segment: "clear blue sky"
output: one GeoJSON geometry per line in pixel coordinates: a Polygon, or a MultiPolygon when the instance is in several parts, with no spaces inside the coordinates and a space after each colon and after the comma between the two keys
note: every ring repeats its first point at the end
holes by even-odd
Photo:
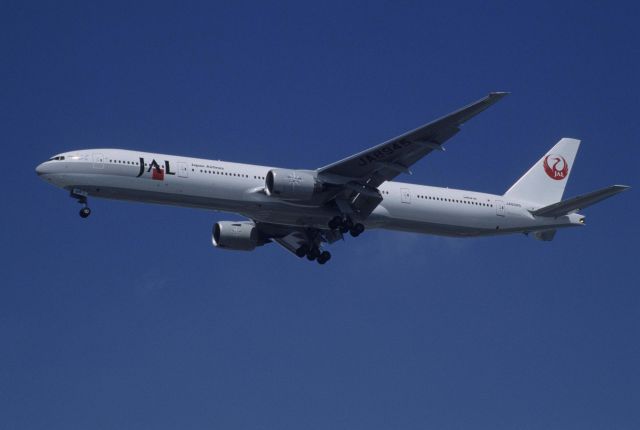
{"type": "Polygon", "coordinates": [[[0,428],[15,429],[425,429],[640,429],[640,291],[638,269],[640,52],[637,2],[608,3],[594,2],[449,2],[448,7],[401,1],[348,3],[136,2],[98,6],[80,2],[4,2],[0,8],[0,103],[4,192],[0,276],[0,428]],[[501,193],[562,136],[584,140],[566,193],[567,197],[619,182],[637,188],[587,210],[588,227],[560,232],[550,244],[521,236],[465,240],[373,231],[332,247],[334,258],[324,267],[298,260],[274,245],[244,255],[211,248],[211,224],[236,216],[188,209],[94,200],[90,220],[79,219],[77,203],[36,177],[33,167],[55,153],[79,148],[117,147],[280,166],[315,168],[373,145],[475,100],[496,89],[513,94],[466,125],[442,153],[432,154],[414,167],[413,182],[501,193]]]}

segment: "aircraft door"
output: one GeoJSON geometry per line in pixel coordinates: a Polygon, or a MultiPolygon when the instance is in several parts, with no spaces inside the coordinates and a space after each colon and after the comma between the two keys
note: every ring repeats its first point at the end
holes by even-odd
{"type": "Polygon", "coordinates": [[[178,162],[178,176],[180,177],[187,178],[188,176],[188,164],[185,162],[178,162]]]}
{"type": "Polygon", "coordinates": [[[93,168],[100,169],[104,168],[105,159],[102,153],[95,153],[93,155],[92,153],[93,161],[93,168]]]}
{"type": "Polygon", "coordinates": [[[499,200],[495,200],[494,202],[496,209],[496,215],[499,216],[504,217],[505,215],[505,206],[503,201],[499,200]]]}
{"type": "Polygon", "coordinates": [[[402,188],[401,191],[401,202],[403,203],[410,204],[411,202],[411,193],[409,189],[407,188],[402,188]]]}

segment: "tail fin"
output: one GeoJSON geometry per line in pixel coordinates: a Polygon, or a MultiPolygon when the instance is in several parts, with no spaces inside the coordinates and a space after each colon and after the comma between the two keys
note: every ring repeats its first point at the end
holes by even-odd
{"type": "Polygon", "coordinates": [[[507,191],[503,196],[539,204],[544,206],[561,201],[564,190],[570,175],[581,140],[563,138],[552,148],[519,179],[507,191]]]}

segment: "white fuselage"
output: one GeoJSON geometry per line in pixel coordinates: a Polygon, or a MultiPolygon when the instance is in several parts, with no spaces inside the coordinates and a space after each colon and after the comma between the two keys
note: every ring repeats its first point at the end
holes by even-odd
{"type": "MultiPolygon", "coordinates": [[[[265,176],[271,167],[117,149],[76,150],[56,156],[38,166],[36,170],[41,177],[54,185],[72,191],[81,191],[89,196],[182,206],[237,213],[260,222],[325,229],[329,219],[338,214],[337,209],[286,202],[265,193],[265,176]]],[[[533,216],[530,212],[540,206],[529,202],[516,201],[500,196],[477,192],[387,181],[379,187],[383,200],[363,222],[367,228],[378,228],[453,236],[472,236],[535,231],[582,225],[583,217],[577,213],[555,218],[533,216]]]]}

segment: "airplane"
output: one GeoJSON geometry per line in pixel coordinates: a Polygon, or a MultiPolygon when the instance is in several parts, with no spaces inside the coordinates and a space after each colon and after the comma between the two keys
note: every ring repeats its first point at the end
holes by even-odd
{"type": "Polygon", "coordinates": [[[443,144],[460,131],[464,123],[506,96],[506,92],[493,92],[483,98],[441,118],[373,147],[318,169],[288,169],[120,149],[98,149],[78,150],[57,154],[36,167],[37,174],[44,180],[69,192],[82,206],[80,216],[85,219],[91,214],[87,197],[94,197],[181,206],[236,213],[246,217],[246,221],[220,221],[213,224],[211,244],[222,249],[249,251],[273,241],[298,257],[325,264],[332,256],[323,246],[345,238],[348,233],[355,238],[368,229],[382,229],[459,237],[485,236],[524,233],[542,241],[552,241],[558,229],[585,225],[585,217],[578,211],[630,188],[623,185],[614,185],[568,199],[561,200],[580,144],[578,139],[562,138],[502,195],[397,182],[393,180],[431,152],[445,150],[443,144]]]}

